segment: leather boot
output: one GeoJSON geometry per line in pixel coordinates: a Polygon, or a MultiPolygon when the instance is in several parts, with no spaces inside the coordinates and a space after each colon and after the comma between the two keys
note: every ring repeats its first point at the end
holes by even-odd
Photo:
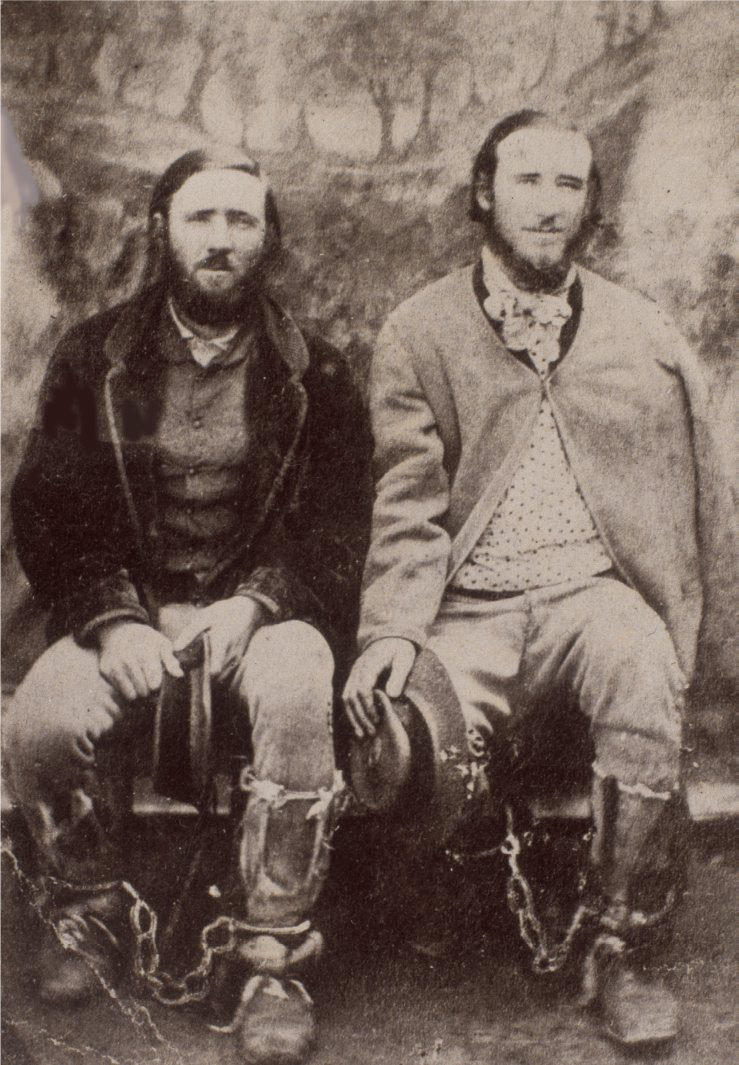
{"type": "Polygon", "coordinates": [[[316,1028],[312,1001],[296,974],[320,955],[324,943],[319,932],[311,929],[308,915],[316,902],[328,870],[330,844],[343,782],[338,774],[333,788],[312,792],[292,792],[270,782],[258,780],[247,770],[242,776],[241,786],[248,796],[238,838],[238,866],[244,890],[247,918],[245,928],[253,933],[239,948],[239,957],[251,973],[244,986],[233,1023],[226,1030],[238,1035],[242,1061],[248,1065],[301,1065],[315,1041],[316,1028]]]}
{"type": "Polygon", "coordinates": [[[678,1007],[675,997],[661,978],[652,974],[636,960],[638,956],[629,951],[627,937],[603,932],[596,938],[591,957],[597,1004],[604,1033],[608,1038],[630,1049],[672,1042],[678,1032],[678,1007]]]}
{"type": "Polygon", "coordinates": [[[38,992],[41,999],[49,1004],[65,1007],[81,1005],[104,994],[117,983],[121,975],[124,959],[121,944],[121,931],[123,916],[120,894],[115,890],[103,889],[74,894],[62,905],[56,906],[50,916],[46,939],[41,949],[38,967],[38,992]]]}
{"type": "Polygon", "coordinates": [[[241,1059],[247,1065],[299,1065],[304,1062],[315,1041],[316,1031],[312,1000],[302,983],[295,976],[296,972],[317,958],[322,951],[323,941],[320,933],[313,931],[303,936],[299,926],[294,936],[255,935],[242,944],[239,950],[240,959],[248,965],[251,974],[243,987],[234,1019],[230,1025],[217,1030],[238,1035],[241,1059]]]}
{"type": "Polygon", "coordinates": [[[645,913],[637,907],[638,893],[648,858],[650,863],[661,856],[664,863],[670,859],[669,830],[674,821],[669,803],[674,804],[674,796],[654,793],[645,788],[626,787],[612,778],[596,780],[594,796],[595,837],[593,859],[600,881],[604,904],[599,931],[586,964],[586,992],[589,1000],[599,1011],[604,1032],[609,1038],[630,1049],[668,1043],[678,1033],[678,1007],[674,996],[664,982],[650,971],[641,959],[652,945],[675,901],[676,886],[672,888],[663,902],[662,912],[645,913]]]}

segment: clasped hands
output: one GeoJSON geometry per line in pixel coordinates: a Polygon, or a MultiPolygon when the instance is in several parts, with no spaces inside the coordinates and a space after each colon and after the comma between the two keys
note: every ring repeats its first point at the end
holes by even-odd
{"type": "Polygon", "coordinates": [[[243,656],[254,633],[266,620],[267,612],[264,606],[248,596],[235,596],[214,603],[198,611],[196,617],[184,627],[174,642],[148,624],[126,620],[113,622],[103,627],[98,636],[100,674],[128,701],[150,696],[159,690],[165,672],[174,677],[183,677],[183,672],[176,655],[203,632],[208,631],[210,646],[210,677],[226,675],[235,669],[243,656]]]}

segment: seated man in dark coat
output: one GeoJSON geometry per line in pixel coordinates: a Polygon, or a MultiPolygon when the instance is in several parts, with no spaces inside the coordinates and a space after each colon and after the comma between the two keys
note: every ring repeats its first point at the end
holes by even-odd
{"type": "Polygon", "coordinates": [[[54,890],[53,919],[64,941],[42,958],[40,994],[56,1003],[76,1003],[95,993],[120,970],[115,958],[130,901],[121,887],[121,857],[101,767],[143,721],[165,679],[182,677],[181,653],[207,633],[207,659],[217,710],[227,713],[251,758],[239,781],[247,799],[236,842],[243,908],[238,921],[237,959],[252,970],[238,1014],[243,1061],[301,1061],[314,1035],[309,997],[293,977],[297,962],[315,956],[322,943],[309,918],[325,875],[337,791],[332,732],[334,662],[353,629],[367,515],[364,494],[371,440],[362,403],[344,359],[322,340],[305,335],[266,291],[268,269],[281,240],[273,194],[253,161],[218,161],[196,150],[173,162],[154,188],[150,211],[152,278],[136,298],[75,327],[61,340],[45,375],[38,416],[12,496],[16,547],[37,598],[51,609],[50,645],[18,688],[4,733],[11,786],[54,890]]]}

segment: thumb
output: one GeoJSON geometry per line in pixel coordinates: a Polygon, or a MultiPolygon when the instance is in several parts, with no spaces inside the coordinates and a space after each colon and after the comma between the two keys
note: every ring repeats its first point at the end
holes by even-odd
{"type": "Polygon", "coordinates": [[[385,687],[386,694],[391,698],[398,698],[402,693],[409,675],[413,662],[413,655],[403,650],[395,654],[393,658],[389,677],[385,687]]]}
{"type": "Polygon", "coordinates": [[[178,660],[175,655],[172,644],[168,641],[160,646],[160,657],[165,670],[173,677],[179,678],[184,676],[183,670],[178,660]]]}
{"type": "Polygon", "coordinates": [[[176,654],[182,651],[202,633],[211,628],[207,614],[204,610],[200,616],[184,627],[172,644],[173,650],[176,654]]]}

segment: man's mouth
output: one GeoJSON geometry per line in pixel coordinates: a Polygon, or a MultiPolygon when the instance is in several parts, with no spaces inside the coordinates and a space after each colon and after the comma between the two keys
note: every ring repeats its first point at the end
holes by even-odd
{"type": "Polygon", "coordinates": [[[201,261],[195,269],[212,272],[233,272],[230,264],[227,259],[215,258],[214,258],[201,261]]]}

